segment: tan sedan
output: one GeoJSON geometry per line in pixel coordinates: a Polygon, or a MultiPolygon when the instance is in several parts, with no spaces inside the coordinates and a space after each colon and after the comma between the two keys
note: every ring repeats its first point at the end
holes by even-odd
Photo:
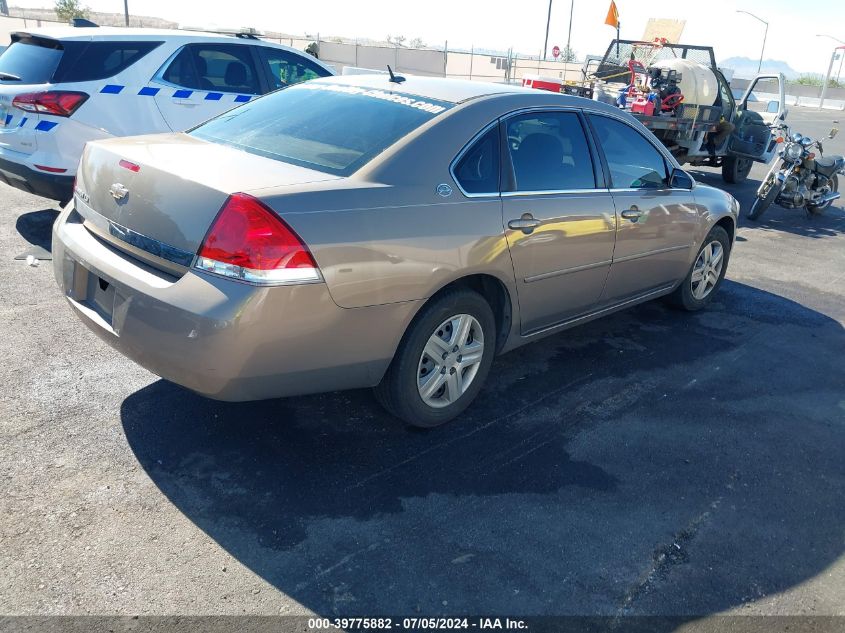
{"type": "Polygon", "coordinates": [[[695,183],[646,129],[624,113],[600,103],[544,92],[476,82],[371,75],[314,80],[260,98],[185,133],[93,142],[85,150],[72,202],[54,224],[54,276],[77,316],[110,345],[158,375],[215,399],[246,400],[373,386],[378,399],[398,417],[416,426],[435,426],[455,417],[476,397],[497,354],[617,310],[664,295],[685,309],[696,310],[708,304],[725,276],[739,204],[727,193],[695,183]]]}

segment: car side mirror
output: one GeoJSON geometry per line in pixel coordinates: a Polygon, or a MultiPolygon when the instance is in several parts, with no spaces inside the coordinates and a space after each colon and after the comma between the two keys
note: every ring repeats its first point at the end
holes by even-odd
{"type": "Polygon", "coordinates": [[[684,189],[689,190],[693,189],[695,182],[693,178],[683,170],[676,167],[671,173],[670,182],[670,187],[674,189],[684,189]]]}
{"type": "Polygon", "coordinates": [[[780,106],[780,102],[776,100],[772,100],[767,103],[767,113],[778,113],[780,106]]]}
{"type": "Polygon", "coordinates": [[[832,128],[830,132],[828,137],[829,139],[833,139],[838,133],[838,128],[832,128]]]}

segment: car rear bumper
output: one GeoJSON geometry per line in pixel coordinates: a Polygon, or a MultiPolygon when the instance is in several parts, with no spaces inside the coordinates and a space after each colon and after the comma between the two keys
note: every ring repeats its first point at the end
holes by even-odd
{"type": "Polygon", "coordinates": [[[53,257],[55,278],[76,314],[104,341],[151,372],[213,399],[242,401],[373,386],[380,381],[417,306],[416,301],[352,309],[340,308],[333,302],[324,283],[290,286],[258,287],[191,270],[178,279],[161,273],[103,243],[85,228],[70,204],[57,220],[53,230],[53,257]]]}
{"type": "Polygon", "coordinates": [[[0,157],[0,181],[20,190],[54,200],[63,201],[69,200],[72,196],[73,184],[73,176],[46,173],[35,170],[27,166],[0,157]]]}

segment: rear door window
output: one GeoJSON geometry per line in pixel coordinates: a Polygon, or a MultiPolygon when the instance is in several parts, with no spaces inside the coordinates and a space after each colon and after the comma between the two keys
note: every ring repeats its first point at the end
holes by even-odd
{"type": "Polygon", "coordinates": [[[230,92],[255,95],[261,92],[257,74],[250,47],[246,45],[205,44],[185,46],[161,75],[164,80],[181,87],[212,92],[230,92]]]}
{"type": "Polygon", "coordinates": [[[0,85],[14,84],[38,84],[49,83],[63,55],[63,50],[59,41],[46,39],[40,40],[26,38],[15,42],[0,55],[0,85]]]}
{"type": "Polygon", "coordinates": [[[278,89],[301,82],[330,75],[329,71],[301,56],[284,50],[267,47],[259,47],[258,51],[263,64],[269,72],[271,80],[271,90],[278,89]]]}
{"type": "Polygon", "coordinates": [[[100,80],[112,77],[126,69],[141,59],[151,51],[162,44],[162,42],[99,41],[86,43],[76,42],[67,42],[65,46],[66,50],[53,78],[55,82],[80,82],[100,80]]]}
{"type": "Polygon", "coordinates": [[[592,159],[584,130],[577,114],[573,112],[541,112],[513,117],[507,121],[507,136],[517,192],[593,189],[596,185],[592,159]]]}

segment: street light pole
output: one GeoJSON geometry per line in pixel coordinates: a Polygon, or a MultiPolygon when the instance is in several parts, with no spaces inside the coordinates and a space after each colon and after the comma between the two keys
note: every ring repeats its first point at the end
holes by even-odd
{"type": "Polygon", "coordinates": [[[125,26],[129,27],[129,17],[128,0],[124,0],[125,18],[125,26]]]}
{"type": "MultiPolygon", "coordinates": [[[[840,55],[840,62],[837,74],[836,82],[839,83],[841,73],[843,64],[843,60],[845,60],[845,50],[840,55]]],[[[839,43],[845,45],[845,41],[830,35],[824,34],[817,34],[816,37],[825,37],[833,40],[839,43]]]]}
{"type": "Polygon", "coordinates": [[[545,34],[545,38],[543,52],[543,61],[546,61],[547,57],[548,41],[550,22],[552,8],[552,4],[553,0],[549,0],[549,5],[548,9],[547,22],[545,34]]]}
{"type": "Polygon", "coordinates": [[[760,59],[758,65],[758,75],[761,71],[761,68],[763,59],[766,42],[769,23],[756,15],[747,11],[743,10],[737,10],[737,12],[746,14],[756,19],[765,25],[765,28],[763,42],[761,50],[760,59]]]}
{"type": "Polygon", "coordinates": [[[839,46],[834,49],[831,55],[829,66],[820,97],[819,110],[823,107],[830,81],[830,77],[832,72],[832,68],[838,51],[842,51],[845,55],[845,46],[839,46]]]}

